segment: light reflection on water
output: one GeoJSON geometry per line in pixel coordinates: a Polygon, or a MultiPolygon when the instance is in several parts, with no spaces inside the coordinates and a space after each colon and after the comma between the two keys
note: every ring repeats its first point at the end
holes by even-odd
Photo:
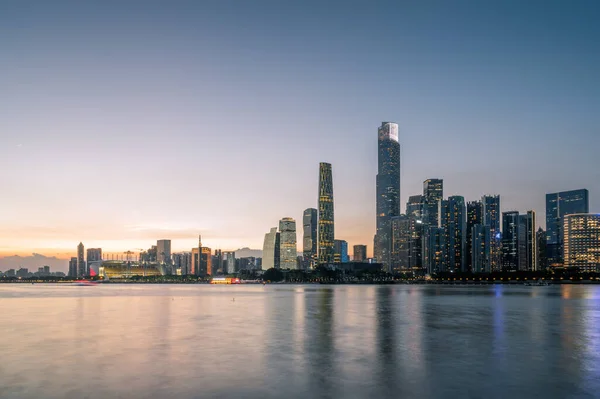
{"type": "Polygon", "coordinates": [[[540,397],[553,398],[598,397],[600,390],[600,286],[510,287],[374,286],[249,286],[110,285],[91,287],[1,285],[0,290],[0,398],[103,398],[107,397],[150,398],[244,397],[249,398],[383,398],[410,397],[433,398],[457,397],[516,398],[540,397]]]}

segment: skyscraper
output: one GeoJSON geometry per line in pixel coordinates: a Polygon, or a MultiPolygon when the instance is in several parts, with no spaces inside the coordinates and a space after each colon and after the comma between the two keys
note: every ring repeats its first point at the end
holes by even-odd
{"type": "Polygon", "coordinates": [[[318,263],[334,263],[334,199],[333,192],[332,169],[331,164],[322,162],[319,169],[319,198],[318,202],[319,206],[318,233],[318,263]]]}
{"type": "Polygon", "coordinates": [[[406,205],[406,215],[414,217],[417,219],[422,219],[423,215],[423,195],[414,195],[409,197],[409,199],[406,205]]]}
{"type": "Polygon", "coordinates": [[[273,268],[280,269],[280,233],[278,232],[276,227],[273,227],[265,236],[263,247],[262,264],[262,270],[267,270],[273,268]]]}
{"type": "Polygon", "coordinates": [[[374,254],[378,262],[383,264],[385,270],[391,271],[391,218],[400,215],[400,146],[398,136],[398,124],[384,121],[378,129],[378,173],[376,177],[376,233],[374,241],[374,254]]]}
{"type": "Polygon", "coordinates": [[[353,250],[353,261],[356,262],[366,262],[367,260],[367,246],[365,245],[354,245],[353,250]]]}
{"type": "Polygon", "coordinates": [[[201,236],[199,236],[198,248],[192,248],[191,255],[191,261],[190,274],[198,276],[204,277],[213,273],[212,268],[212,262],[211,249],[207,247],[203,247],[201,241],[201,236]]]}
{"type": "Polygon", "coordinates": [[[391,218],[391,236],[392,240],[391,249],[391,267],[393,271],[400,271],[418,269],[422,268],[422,222],[418,219],[412,216],[405,215],[401,215],[391,218]]]}
{"type": "MultiPolygon", "coordinates": [[[[472,265],[474,246],[473,242],[474,226],[477,225],[483,225],[483,205],[481,201],[472,201],[467,203],[467,219],[466,242],[466,270],[473,270],[473,265],[472,265]]],[[[479,230],[478,233],[482,233],[479,230]]]]}
{"type": "Polygon", "coordinates": [[[515,211],[502,212],[502,266],[504,271],[514,271],[518,270],[518,237],[519,217],[519,213],[515,211]]]}
{"type": "Polygon", "coordinates": [[[318,216],[318,211],[314,208],[309,208],[304,211],[303,218],[303,259],[305,268],[314,268],[317,261],[317,246],[318,216]]]}
{"type": "Polygon", "coordinates": [[[423,182],[423,222],[432,227],[440,227],[439,212],[439,203],[443,198],[443,179],[428,179],[423,182]]]}
{"type": "Polygon", "coordinates": [[[571,191],[547,194],[546,197],[546,218],[547,252],[548,264],[551,266],[561,266],[563,263],[563,230],[564,216],[571,214],[584,214],[589,213],[589,194],[587,189],[580,189],[571,191]]]}
{"type": "Polygon", "coordinates": [[[171,240],[164,239],[157,241],[157,263],[162,264],[171,265],[171,240]]]}
{"type": "Polygon", "coordinates": [[[335,263],[345,263],[349,262],[348,249],[348,245],[347,241],[343,240],[336,240],[338,239],[334,240],[334,259],[335,263]]]}
{"type": "Polygon", "coordinates": [[[447,258],[447,263],[448,271],[458,272],[465,271],[466,261],[466,229],[467,221],[464,197],[460,196],[452,196],[447,199],[440,202],[440,215],[442,226],[446,232],[447,258]]]}
{"type": "Polygon", "coordinates": [[[83,277],[87,275],[88,274],[84,257],[84,246],[80,241],[80,243],[77,248],[77,277],[83,277]]]}
{"type": "Polygon", "coordinates": [[[528,271],[535,271],[540,270],[538,254],[539,254],[538,243],[536,235],[536,215],[535,211],[531,210],[525,215],[526,241],[526,265],[528,271]]]}
{"type": "Polygon", "coordinates": [[[600,265],[600,214],[570,214],[564,216],[564,259],[566,267],[577,267],[580,271],[591,272],[595,272],[599,271],[600,265]]]}
{"type": "Polygon", "coordinates": [[[280,267],[283,269],[297,269],[297,247],[296,224],[295,219],[287,217],[280,220],[279,224],[280,236],[280,267]]]}
{"type": "Polygon", "coordinates": [[[77,276],[77,265],[78,261],[77,257],[72,257],[69,262],[69,269],[68,276],[74,278],[78,277],[77,276]]]}
{"type": "Polygon", "coordinates": [[[447,256],[446,233],[445,229],[441,227],[425,226],[424,227],[423,252],[423,258],[424,266],[429,274],[447,271],[447,256]]]}
{"type": "Polygon", "coordinates": [[[88,263],[102,261],[102,249],[100,248],[88,248],[86,252],[87,252],[87,254],[86,259],[88,263]]]}
{"type": "Polygon", "coordinates": [[[226,266],[224,272],[224,274],[232,274],[236,273],[236,261],[235,252],[231,251],[232,252],[227,252],[225,253],[226,257],[226,266]]]}
{"type": "Polygon", "coordinates": [[[501,224],[500,195],[486,195],[482,197],[483,213],[483,224],[489,227],[490,231],[490,259],[489,259],[491,271],[499,271],[502,269],[501,250],[501,233],[500,226],[501,224]]]}
{"type": "Polygon", "coordinates": [[[490,262],[490,244],[491,240],[490,229],[489,227],[481,224],[476,224],[472,226],[472,232],[471,269],[474,273],[488,273],[491,271],[490,262]]]}
{"type": "Polygon", "coordinates": [[[546,232],[540,227],[536,233],[537,248],[538,268],[541,270],[546,270],[548,262],[547,263],[546,246],[546,232]]]}

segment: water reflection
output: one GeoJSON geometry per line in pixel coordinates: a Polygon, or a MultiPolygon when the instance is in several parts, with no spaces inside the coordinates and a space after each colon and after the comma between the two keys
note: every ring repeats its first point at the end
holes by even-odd
{"type": "Polygon", "coordinates": [[[600,287],[573,286],[551,287],[329,286],[251,286],[241,287],[177,286],[115,286],[75,289],[45,287],[0,287],[2,338],[0,342],[0,398],[100,398],[111,397],[158,398],[238,397],[251,398],[353,398],[540,397],[550,398],[595,397],[600,390],[600,287]]]}
{"type": "Polygon", "coordinates": [[[322,288],[306,295],[307,323],[305,345],[305,353],[307,357],[308,368],[309,384],[315,388],[314,397],[329,398],[332,394],[333,382],[336,378],[336,372],[333,357],[335,355],[333,307],[335,290],[330,288],[322,288]]]}
{"type": "Polygon", "coordinates": [[[376,295],[376,325],[377,337],[376,341],[377,351],[377,371],[375,375],[375,379],[384,396],[389,396],[398,391],[400,374],[397,365],[397,339],[395,321],[395,310],[393,298],[393,292],[391,287],[385,286],[378,289],[376,295]]]}

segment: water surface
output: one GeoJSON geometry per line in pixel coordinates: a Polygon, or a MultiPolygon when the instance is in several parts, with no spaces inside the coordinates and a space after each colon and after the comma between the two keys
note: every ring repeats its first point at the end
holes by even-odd
{"type": "Polygon", "coordinates": [[[600,398],[600,286],[513,287],[371,286],[275,285],[260,286],[156,285],[103,285],[92,287],[49,285],[0,284],[0,398],[523,398],[600,398]]]}

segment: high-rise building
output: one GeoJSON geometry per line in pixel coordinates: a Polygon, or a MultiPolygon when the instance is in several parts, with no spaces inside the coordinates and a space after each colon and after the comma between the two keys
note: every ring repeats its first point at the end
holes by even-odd
{"type": "Polygon", "coordinates": [[[226,257],[226,270],[224,270],[224,274],[233,274],[237,272],[236,267],[236,263],[235,252],[227,252],[225,253],[226,257]]]}
{"type": "Polygon", "coordinates": [[[182,252],[178,253],[172,254],[173,266],[175,270],[175,274],[186,275],[190,274],[191,264],[191,252],[182,252]]]}
{"type": "Polygon", "coordinates": [[[569,214],[564,216],[564,265],[567,267],[577,267],[580,271],[589,272],[598,272],[600,268],[600,214],[569,214]]]}
{"type": "Polygon", "coordinates": [[[471,269],[474,273],[491,273],[490,258],[490,249],[491,235],[489,226],[478,224],[472,225],[472,232],[471,269]]]}
{"type": "Polygon", "coordinates": [[[347,241],[343,240],[336,240],[338,239],[334,240],[334,262],[337,263],[348,263],[349,261],[348,250],[348,245],[347,241]]]}
{"type": "Polygon", "coordinates": [[[429,274],[447,271],[447,257],[446,232],[444,228],[425,225],[424,227],[423,250],[423,260],[424,266],[429,274]]]}
{"type": "Polygon", "coordinates": [[[84,257],[84,246],[80,241],[80,243],[77,248],[77,277],[83,277],[87,275],[88,275],[86,264],[84,257]]]}
{"type": "Polygon", "coordinates": [[[520,260],[520,264],[524,263],[525,269],[523,270],[531,271],[535,271],[539,270],[538,249],[538,242],[536,236],[536,215],[535,211],[531,210],[526,213],[527,214],[521,216],[521,221],[520,225],[524,230],[523,234],[519,233],[519,236],[524,239],[524,244],[519,246],[520,248],[524,246],[524,254],[519,253],[520,260]],[[521,261],[521,258],[525,258],[525,262],[521,261]]]}
{"type": "Polygon", "coordinates": [[[287,217],[280,220],[279,224],[280,236],[280,265],[282,269],[297,269],[297,247],[296,224],[295,219],[287,217]]]}
{"type": "Polygon", "coordinates": [[[549,194],[546,195],[546,224],[547,246],[547,256],[549,266],[562,266],[563,262],[563,232],[564,216],[571,214],[584,214],[589,213],[589,194],[587,189],[576,190],[549,194]]]}
{"type": "Polygon", "coordinates": [[[440,216],[442,227],[445,228],[446,234],[447,260],[447,265],[448,271],[457,272],[465,271],[466,261],[466,230],[467,222],[465,202],[464,197],[460,196],[452,196],[445,200],[440,201],[440,216]]]}
{"type": "Polygon", "coordinates": [[[213,256],[212,257],[212,275],[215,275],[219,273],[223,272],[223,253],[220,249],[216,249],[213,256]]]}
{"type": "Polygon", "coordinates": [[[87,250],[87,254],[86,259],[88,263],[102,261],[102,249],[100,248],[88,248],[87,250]]]}
{"type": "Polygon", "coordinates": [[[546,232],[541,227],[536,231],[537,250],[538,266],[540,270],[546,270],[548,264],[547,260],[546,249],[546,232]]]}
{"type": "Polygon", "coordinates": [[[518,246],[519,216],[519,212],[515,211],[508,212],[502,212],[502,266],[504,271],[518,271],[518,246]]]}
{"type": "Polygon", "coordinates": [[[303,214],[303,260],[305,269],[312,269],[316,266],[317,259],[318,213],[317,209],[313,208],[307,208],[303,214]]]}
{"type": "Polygon", "coordinates": [[[280,234],[277,230],[277,227],[273,227],[265,236],[263,247],[262,264],[262,270],[267,270],[273,268],[280,269],[280,234]]]}
{"type": "Polygon", "coordinates": [[[439,210],[439,203],[443,198],[443,179],[428,179],[423,182],[423,222],[431,227],[440,227],[439,210]]]}
{"type": "Polygon", "coordinates": [[[406,205],[406,215],[413,217],[417,219],[421,220],[423,216],[423,195],[414,195],[409,197],[409,199],[406,205]]]}
{"type": "Polygon", "coordinates": [[[319,169],[319,195],[318,202],[319,206],[318,215],[318,263],[334,263],[334,201],[333,190],[332,169],[331,164],[322,162],[319,169]]]}
{"type": "Polygon", "coordinates": [[[157,262],[160,264],[171,265],[171,240],[164,239],[157,241],[157,262]]]}
{"type": "Polygon", "coordinates": [[[499,271],[502,269],[501,246],[501,220],[500,199],[500,195],[484,195],[481,200],[483,207],[483,225],[490,227],[490,259],[489,259],[491,271],[499,271]]]}
{"type": "Polygon", "coordinates": [[[473,270],[473,266],[472,264],[474,247],[473,242],[473,235],[474,233],[473,229],[475,225],[483,225],[483,205],[481,201],[472,201],[467,203],[467,218],[466,241],[466,270],[473,270]]]}
{"type": "Polygon", "coordinates": [[[77,276],[77,270],[78,270],[77,266],[78,262],[78,258],[76,257],[72,257],[69,262],[69,269],[68,276],[74,278],[78,277],[77,276]]]}
{"type": "Polygon", "coordinates": [[[211,276],[215,274],[213,269],[212,266],[212,252],[211,248],[207,247],[201,247],[201,259],[200,270],[205,271],[206,275],[210,275],[211,276]]]}
{"type": "Polygon", "coordinates": [[[354,245],[353,248],[353,261],[356,262],[366,262],[367,260],[367,246],[365,245],[354,245]]]}
{"type": "Polygon", "coordinates": [[[391,271],[391,218],[401,214],[400,199],[400,147],[398,135],[398,124],[384,121],[378,129],[378,172],[376,178],[376,233],[374,241],[374,255],[378,262],[382,264],[385,270],[391,271]]]}
{"type": "Polygon", "coordinates": [[[422,268],[422,224],[421,220],[411,216],[405,215],[402,215],[391,218],[392,245],[391,248],[391,263],[393,271],[402,271],[418,269],[422,268]]]}
{"type": "Polygon", "coordinates": [[[207,247],[203,247],[201,241],[201,236],[199,236],[199,242],[198,248],[192,248],[191,255],[191,261],[190,274],[202,277],[206,277],[208,275],[212,275],[212,262],[211,249],[207,247]]]}

